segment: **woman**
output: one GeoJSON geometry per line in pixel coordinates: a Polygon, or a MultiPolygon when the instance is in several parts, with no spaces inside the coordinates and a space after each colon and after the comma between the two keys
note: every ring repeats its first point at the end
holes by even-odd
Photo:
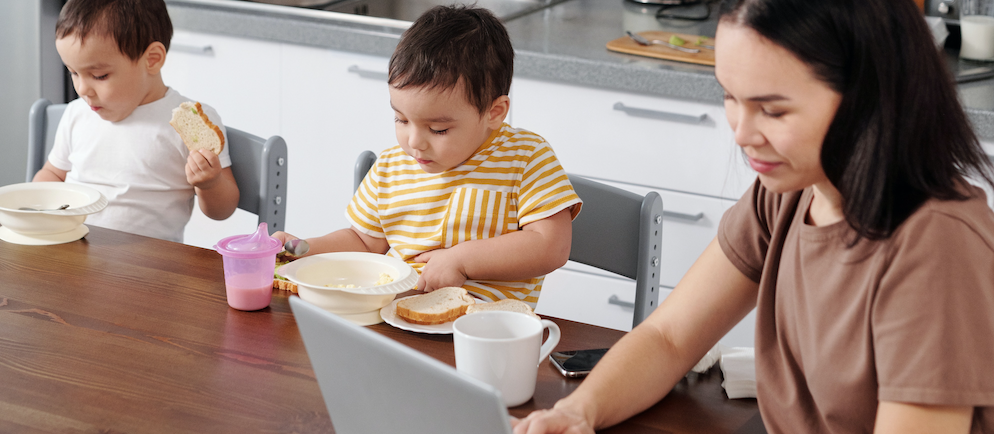
{"type": "Polygon", "coordinates": [[[773,433],[814,432],[839,433],[994,432],[994,376],[989,369],[994,351],[994,217],[981,190],[964,182],[966,174],[994,185],[990,161],[984,155],[957,100],[956,90],[920,13],[910,0],[726,0],[722,5],[716,40],[716,77],[724,88],[727,118],[752,168],[759,172],[757,184],[723,217],[717,236],[671,294],[650,318],[616,344],[578,389],[549,410],[537,411],[515,424],[515,433],[585,433],[618,423],[658,402],[717,340],[753,308],[757,306],[756,357],[758,403],[768,430],[773,433]],[[643,370],[645,359],[657,360],[654,373],[643,370]]]}

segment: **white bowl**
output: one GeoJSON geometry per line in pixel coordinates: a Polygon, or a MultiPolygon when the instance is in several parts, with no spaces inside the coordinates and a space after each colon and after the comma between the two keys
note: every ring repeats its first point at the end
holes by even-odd
{"type": "Polygon", "coordinates": [[[354,252],[338,252],[313,255],[282,266],[276,272],[298,285],[298,295],[303,299],[328,311],[339,315],[359,324],[366,325],[382,322],[378,311],[390,303],[398,293],[406,292],[414,287],[418,278],[417,272],[402,260],[381,254],[354,252]],[[375,284],[383,272],[389,275],[394,281],[381,285],[375,284]],[[332,288],[325,285],[355,285],[357,288],[332,288]]]}
{"type": "Polygon", "coordinates": [[[98,191],[90,187],[62,182],[15,183],[0,188],[0,225],[19,235],[34,236],[57,234],[75,230],[85,221],[86,215],[101,211],[107,204],[107,199],[98,191]],[[35,211],[19,210],[22,206],[46,211],[35,211]],[[67,210],[54,210],[63,205],[70,205],[67,210]]]}

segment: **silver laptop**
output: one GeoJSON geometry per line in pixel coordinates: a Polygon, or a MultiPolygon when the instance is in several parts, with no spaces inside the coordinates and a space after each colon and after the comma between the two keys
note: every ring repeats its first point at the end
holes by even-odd
{"type": "Polygon", "coordinates": [[[482,382],[459,373],[451,367],[389,338],[351,323],[296,297],[290,297],[290,304],[316,376],[336,434],[401,433],[449,433],[510,434],[511,430],[508,414],[498,390],[482,382]]]}

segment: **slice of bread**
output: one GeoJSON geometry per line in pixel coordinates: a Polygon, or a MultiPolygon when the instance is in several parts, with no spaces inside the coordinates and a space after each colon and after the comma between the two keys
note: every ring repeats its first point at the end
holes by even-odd
{"type": "Polygon", "coordinates": [[[201,149],[207,149],[219,155],[224,146],[224,136],[220,128],[209,120],[199,102],[185,102],[172,111],[172,117],[170,124],[179,134],[185,145],[191,152],[201,149]]]}
{"type": "MultiPolygon", "coordinates": [[[[274,271],[273,289],[289,291],[293,293],[297,293],[298,289],[297,285],[278,274],[274,271]]],[[[294,260],[288,257],[278,254],[276,258],[276,270],[278,271],[280,266],[284,265],[294,260]]]]}
{"type": "Polygon", "coordinates": [[[524,313],[539,319],[540,318],[532,309],[528,304],[522,301],[514,299],[504,299],[495,302],[476,304],[469,306],[466,313],[469,314],[476,312],[493,311],[508,311],[524,313]]]}
{"type": "Polygon", "coordinates": [[[282,290],[289,291],[293,293],[297,293],[298,289],[297,285],[292,282],[285,280],[274,278],[273,283],[273,289],[277,289],[282,290]]]}
{"type": "Polygon", "coordinates": [[[465,314],[468,307],[475,304],[475,299],[462,287],[444,287],[428,293],[400,300],[396,307],[396,312],[399,317],[412,324],[429,325],[441,324],[452,321],[465,314]]]}

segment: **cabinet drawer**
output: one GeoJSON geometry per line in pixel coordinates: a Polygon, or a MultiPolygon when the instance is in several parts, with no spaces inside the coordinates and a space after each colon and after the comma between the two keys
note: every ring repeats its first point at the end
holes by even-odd
{"type": "MultiPolygon", "coordinates": [[[[635,282],[629,279],[610,277],[571,270],[565,267],[548,274],[545,278],[536,311],[540,314],[613,329],[627,331],[631,330],[634,311],[634,307],[621,305],[625,303],[634,303],[635,295],[635,282]]],[[[660,289],[660,302],[669,294],[669,290],[660,289]]],[[[581,264],[569,263],[575,266],[581,264]]]]}
{"type": "Polygon", "coordinates": [[[531,130],[548,139],[568,172],[685,192],[736,199],[746,190],[755,175],[746,165],[726,120],[722,106],[516,78],[512,88],[513,122],[515,127],[531,130]]]}
{"type": "MultiPolygon", "coordinates": [[[[649,188],[605,180],[598,181],[642,195],[654,190],[662,197],[664,213],[662,242],[660,286],[673,288],[693,264],[716,235],[719,222],[725,211],[734,204],[735,200],[721,199],[649,188]]],[[[585,268],[580,271],[610,274],[608,272],[591,268],[585,268]]]]}
{"type": "MultiPolygon", "coordinates": [[[[546,276],[536,310],[539,314],[625,331],[631,330],[634,307],[622,306],[635,300],[635,282],[627,279],[607,277],[601,275],[572,270],[564,267],[546,276]]],[[[736,347],[753,347],[755,343],[755,308],[749,314],[720,339],[721,344],[736,347]]],[[[671,294],[671,289],[660,288],[659,297],[660,304],[671,294]]],[[[587,269],[579,264],[570,263],[566,266],[575,266],[580,265],[580,269],[587,269]]]]}

